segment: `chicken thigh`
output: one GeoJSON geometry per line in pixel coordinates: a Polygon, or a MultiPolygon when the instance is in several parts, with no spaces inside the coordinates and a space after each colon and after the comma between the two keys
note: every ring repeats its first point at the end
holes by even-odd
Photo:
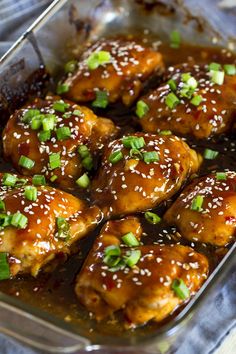
{"type": "Polygon", "coordinates": [[[192,241],[197,241],[207,243],[218,246],[224,246],[235,240],[236,230],[236,172],[217,172],[217,173],[205,176],[195,180],[188,186],[184,190],[182,194],[177,199],[166,213],[164,217],[167,222],[177,226],[182,236],[192,241]]]}
{"type": "Polygon", "coordinates": [[[86,102],[94,100],[103,94],[103,98],[107,103],[104,103],[104,108],[108,102],[115,102],[120,99],[126,105],[130,105],[137,97],[142,89],[143,82],[157,71],[163,69],[163,63],[161,54],[133,40],[119,39],[102,39],[90,46],[82,55],[81,59],[74,68],[74,72],[68,74],[67,78],[61,82],[58,88],[59,92],[63,91],[68,98],[79,102],[86,102]]]}
{"type": "Polygon", "coordinates": [[[96,206],[88,207],[86,203],[79,199],[67,193],[40,183],[44,183],[43,176],[34,176],[32,180],[26,177],[6,173],[0,175],[0,206],[1,210],[0,219],[0,253],[6,253],[10,269],[10,274],[13,276],[18,273],[29,274],[36,276],[41,268],[57,256],[70,253],[70,247],[74,242],[87,234],[88,232],[96,227],[101,218],[101,212],[96,206]]]}
{"type": "Polygon", "coordinates": [[[175,136],[165,136],[141,133],[137,133],[131,136],[127,136],[112,142],[105,148],[103,157],[97,178],[94,179],[91,187],[93,199],[102,209],[105,215],[109,217],[115,215],[122,215],[145,210],[152,208],[164,200],[166,200],[179,190],[185,180],[193,173],[197,172],[200,162],[200,158],[195,151],[190,149],[188,145],[181,139],[175,136]]]}
{"type": "Polygon", "coordinates": [[[11,161],[16,169],[21,173],[25,175],[44,174],[47,179],[57,183],[61,186],[66,188],[74,186],[77,179],[84,173],[93,169],[93,158],[103,146],[104,142],[116,134],[117,129],[109,119],[103,118],[98,118],[91,110],[86,107],[79,106],[69,101],[64,101],[57,97],[52,97],[48,96],[45,100],[37,99],[31,104],[15,112],[10,118],[3,132],[3,145],[5,158],[11,161]],[[80,152],[81,145],[84,150],[80,152]]]}
{"type": "Polygon", "coordinates": [[[140,245],[140,240],[142,233],[142,229],[137,218],[129,217],[125,219],[106,222],[101,232],[88,256],[82,269],[77,278],[75,291],[81,303],[100,320],[122,309],[129,324],[133,326],[144,324],[151,320],[159,322],[165,318],[191,297],[199,288],[207,277],[208,273],[208,262],[205,256],[195,252],[192,248],[180,245],[140,245]]]}
{"type": "Polygon", "coordinates": [[[166,82],[142,98],[138,104],[137,110],[142,128],[147,132],[155,132],[163,130],[170,130],[176,134],[184,135],[188,134],[199,139],[206,138],[222,133],[230,129],[236,116],[236,75],[228,75],[221,71],[215,71],[210,69],[208,65],[203,66],[183,64],[175,67],[170,67],[168,73],[166,82]]]}

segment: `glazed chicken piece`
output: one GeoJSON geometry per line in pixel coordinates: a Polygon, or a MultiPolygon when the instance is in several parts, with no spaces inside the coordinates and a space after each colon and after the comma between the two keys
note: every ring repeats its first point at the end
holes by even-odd
{"type": "Polygon", "coordinates": [[[190,149],[188,145],[181,139],[175,136],[165,136],[141,133],[137,133],[112,142],[105,148],[103,159],[97,176],[94,180],[91,187],[93,199],[100,206],[107,217],[118,215],[123,215],[135,212],[142,211],[152,208],[172,196],[177,192],[183,183],[191,174],[196,172],[200,164],[200,158],[195,151],[190,149]]]}
{"type": "Polygon", "coordinates": [[[10,118],[3,132],[3,145],[5,158],[11,161],[16,169],[21,173],[25,175],[44,174],[47,179],[52,181],[63,187],[69,188],[74,186],[76,181],[86,170],[90,171],[93,167],[93,159],[99,152],[105,142],[117,133],[117,129],[109,119],[103,118],[98,118],[91,110],[86,107],[79,106],[69,101],[62,101],[59,96],[54,97],[48,96],[45,100],[37,99],[31,104],[15,112],[10,118]],[[77,149],[82,146],[85,147],[87,155],[80,154],[77,149]]]}
{"type": "Polygon", "coordinates": [[[194,180],[190,185],[186,187],[182,193],[166,213],[164,217],[167,222],[177,226],[182,236],[192,241],[197,241],[211,244],[217,246],[224,246],[235,240],[236,230],[236,172],[220,172],[205,176],[194,180]]]}
{"type": "Polygon", "coordinates": [[[59,258],[70,253],[71,245],[90,231],[96,227],[101,218],[101,214],[100,209],[94,206],[89,208],[85,202],[67,193],[46,185],[39,185],[39,180],[36,184],[36,179],[40,179],[44,176],[34,177],[33,182],[38,186],[33,185],[30,178],[22,176],[10,174],[0,174],[0,199],[1,203],[0,226],[0,253],[7,253],[11,276],[15,276],[18,273],[26,274],[28,273],[36,277],[41,268],[58,256],[59,258]]]}
{"type": "Polygon", "coordinates": [[[93,101],[97,96],[97,92],[101,91],[107,93],[107,101],[114,102],[121,100],[126,105],[132,104],[140,93],[143,87],[143,82],[156,72],[163,70],[162,55],[134,40],[118,39],[103,39],[91,45],[82,55],[80,60],[75,68],[73,73],[69,73],[68,76],[57,88],[61,91],[65,91],[66,97],[75,101],[84,102],[93,101]]]}
{"type": "Polygon", "coordinates": [[[208,65],[203,66],[183,64],[175,67],[170,67],[168,73],[166,82],[156,89],[152,91],[141,99],[139,114],[141,127],[147,132],[155,132],[163,130],[170,130],[176,134],[184,135],[188,134],[199,139],[207,138],[228,131],[231,127],[236,116],[236,75],[231,76],[225,74],[223,84],[220,85],[213,82],[214,78],[214,71],[210,71],[208,65]]]}
{"type": "Polygon", "coordinates": [[[80,302],[90,311],[94,314],[97,320],[101,320],[117,311],[122,309],[126,319],[131,326],[140,325],[152,320],[158,322],[164,319],[186,301],[198,290],[208,275],[208,262],[206,257],[196,252],[190,247],[179,245],[150,245],[130,247],[125,244],[123,236],[131,233],[138,244],[142,234],[142,229],[137,218],[132,217],[127,218],[106,223],[88,256],[82,269],[77,278],[75,290],[80,302]],[[177,282],[182,284],[186,294],[180,294],[173,285],[177,282]],[[109,256],[109,252],[115,254],[114,250],[120,250],[120,254],[116,256],[109,256]],[[129,263],[132,257],[134,263],[129,263]]]}

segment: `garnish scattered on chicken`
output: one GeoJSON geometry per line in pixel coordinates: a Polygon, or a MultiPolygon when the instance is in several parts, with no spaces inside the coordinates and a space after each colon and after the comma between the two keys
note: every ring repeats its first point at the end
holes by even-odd
{"type": "Polygon", "coordinates": [[[0,206],[1,210],[0,219],[0,252],[1,258],[5,257],[9,264],[6,269],[7,277],[14,276],[18,273],[24,274],[29,273],[36,277],[41,268],[58,256],[66,255],[70,253],[70,246],[77,240],[84,236],[90,231],[96,227],[101,217],[101,213],[98,207],[88,207],[86,203],[75,197],[69,194],[46,185],[44,175],[36,175],[31,179],[27,177],[6,173],[0,175],[0,206]]]}
{"type": "Polygon", "coordinates": [[[185,188],[183,192],[166,213],[164,218],[169,223],[177,226],[182,236],[192,241],[197,241],[207,243],[218,246],[224,246],[235,240],[236,228],[236,172],[216,172],[218,173],[208,175],[195,180],[191,184],[185,188]]]}
{"type": "Polygon", "coordinates": [[[155,132],[163,130],[170,130],[176,134],[184,135],[188,134],[200,139],[209,137],[228,131],[232,125],[236,114],[236,74],[234,65],[224,65],[224,71],[220,64],[212,63],[209,65],[201,66],[184,64],[174,67],[170,67],[167,75],[168,81],[142,98],[138,101],[136,111],[143,129],[147,132],[155,132]]]}
{"type": "Polygon", "coordinates": [[[78,276],[75,291],[81,303],[94,314],[97,320],[101,320],[117,311],[122,309],[128,324],[132,326],[144,324],[150,320],[161,321],[189,299],[200,287],[207,277],[208,273],[208,262],[206,257],[196,252],[190,247],[179,245],[141,245],[140,240],[142,233],[142,229],[137,218],[129,217],[125,219],[107,222],[101,232],[88,256],[82,269],[78,276]]]}
{"type": "Polygon", "coordinates": [[[75,101],[82,102],[94,101],[93,106],[105,108],[109,102],[115,102],[120,99],[125,105],[129,105],[133,103],[140,93],[143,87],[143,82],[156,72],[163,69],[162,55],[159,53],[133,40],[119,39],[103,39],[93,44],[83,53],[79,62],[69,62],[65,68],[69,73],[66,79],[58,85],[58,94],[64,93],[67,97],[75,101]]]}
{"type": "Polygon", "coordinates": [[[79,186],[84,188],[88,186],[89,181],[86,171],[90,171],[93,167],[93,158],[103,146],[104,143],[116,134],[117,130],[111,120],[104,118],[98,118],[91,110],[86,107],[79,106],[69,101],[64,101],[57,97],[52,97],[48,96],[45,100],[37,99],[31,104],[15,112],[10,118],[3,132],[3,140],[4,154],[5,158],[11,161],[16,169],[21,173],[25,175],[44,174],[47,179],[61,186],[66,188],[74,186],[76,181],[79,186]]]}
{"type": "Polygon", "coordinates": [[[109,143],[105,149],[103,159],[97,177],[93,181],[91,188],[93,198],[96,204],[100,206],[106,216],[119,215],[123,215],[135,212],[147,210],[157,205],[164,200],[166,200],[179,190],[184,181],[193,173],[197,171],[200,164],[200,158],[195,151],[190,149],[188,145],[180,138],[173,136],[158,135],[137,133],[131,136],[127,136],[109,143]]]}

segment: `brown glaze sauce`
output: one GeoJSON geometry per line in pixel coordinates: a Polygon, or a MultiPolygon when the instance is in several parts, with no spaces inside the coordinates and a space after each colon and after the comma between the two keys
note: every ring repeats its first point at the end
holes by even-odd
{"type": "MultiPolygon", "coordinates": [[[[64,263],[58,266],[51,274],[41,272],[37,279],[19,276],[15,279],[0,282],[0,291],[16,297],[24,302],[47,312],[70,323],[74,331],[82,330],[85,335],[94,339],[99,334],[114,336],[131,337],[131,332],[124,329],[119,312],[114,318],[98,323],[91,319],[88,313],[79,303],[74,292],[74,282],[86,256],[101,228],[102,224],[94,231],[78,243],[80,251],[73,255],[64,263]]],[[[221,171],[227,169],[236,171],[236,142],[233,135],[222,135],[208,140],[198,141],[186,138],[191,147],[201,153],[207,148],[214,146],[214,150],[221,152],[215,160],[204,160],[199,175],[203,175],[213,171],[221,171]]],[[[212,62],[231,63],[236,62],[236,57],[224,49],[198,47],[182,44],[180,49],[172,49],[168,45],[160,44],[159,49],[163,55],[166,66],[194,60],[198,63],[208,63],[212,62]]],[[[162,222],[157,225],[151,225],[147,223],[142,214],[139,214],[145,235],[142,241],[147,244],[152,242],[169,243],[193,244],[179,237],[175,229],[168,226],[162,222]]],[[[110,105],[106,110],[96,110],[96,114],[110,118],[121,127],[121,134],[129,132],[141,130],[135,119],[134,106],[128,109],[119,103],[110,105]]],[[[210,259],[210,267],[212,271],[228,250],[226,249],[195,243],[194,248],[198,251],[204,253],[210,259]]],[[[152,323],[132,331],[133,335],[144,336],[153,332],[163,324],[152,323]]],[[[161,216],[168,207],[172,201],[167,201],[154,210],[161,216]]],[[[0,157],[1,171],[13,171],[13,168],[0,157]]],[[[156,81],[149,84],[145,91],[156,85],[156,81]]],[[[88,199],[89,195],[79,196],[88,199]]],[[[73,194],[78,195],[75,190],[73,194]]],[[[170,320],[170,316],[165,322],[170,320]]]]}

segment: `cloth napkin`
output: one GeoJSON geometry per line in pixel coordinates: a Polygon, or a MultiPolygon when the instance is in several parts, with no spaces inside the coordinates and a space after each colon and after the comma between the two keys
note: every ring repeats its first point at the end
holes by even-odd
{"type": "MultiPolygon", "coordinates": [[[[200,319],[197,324],[188,334],[175,354],[236,354],[236,270],[232,270],[229,277],[225,279],[225,283],[221,291],[215,294],[213,298],[210,298],[206,306],[202,309],[200,319]]],[[[0,0],[0,57],[29,26],[37,17],[51,2],[51,0],[0,0]]],[[[0,354],[34,354],[39,352],[28,348],[0,334],[0,354]]],[[[223,0],[230,4],[230,0],[223,0]]]]}

